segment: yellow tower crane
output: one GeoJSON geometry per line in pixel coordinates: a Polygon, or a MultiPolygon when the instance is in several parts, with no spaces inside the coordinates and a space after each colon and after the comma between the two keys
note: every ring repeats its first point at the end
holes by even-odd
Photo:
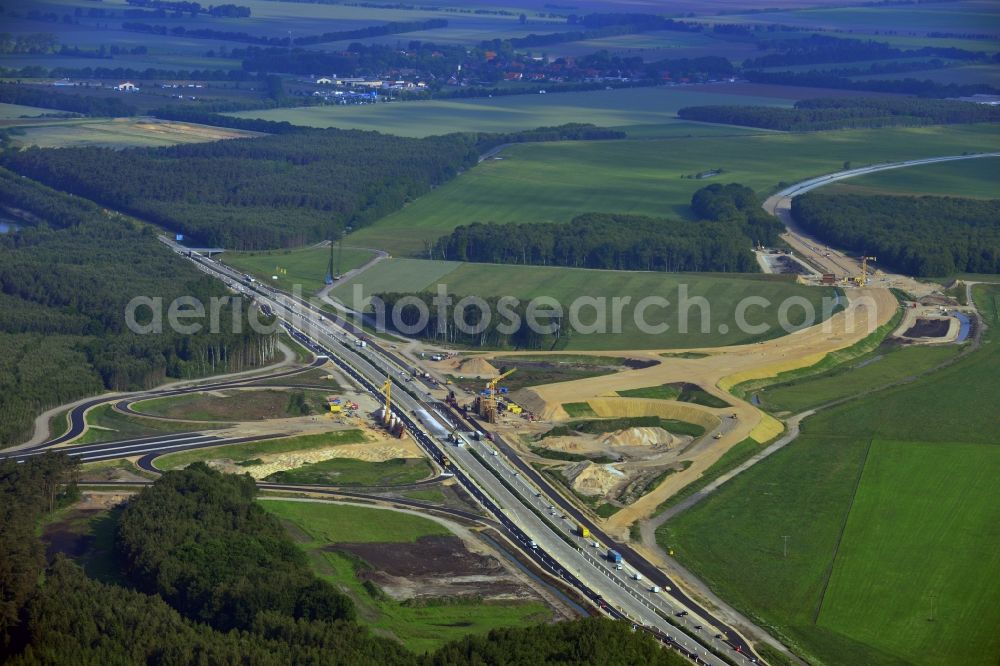
{"type": "Polygon", "coordinates": [[[385,402],[383,416],[383,425],[387,427],[389,426],[391,419],[391,390],[392,382],[391,378],[387,376],[381,391],[385,398],[385,402]]]}
{"type": "Polygon", "coordinates": [[[861,273],[855,280],[860,287],[866,286],[868,279],[868,261],[877,261],[877,258],[873,256],[862,256],[861,273]]]}
{"type": "Polygon", "coordinates": [[[481,396],[478,402],[479,406],[478,414],[485,419],[492,424],[497,421],[496,388],[499,382],[515,372],[516,367],[502,374],[488,382],[485,394],[481,396]]]}

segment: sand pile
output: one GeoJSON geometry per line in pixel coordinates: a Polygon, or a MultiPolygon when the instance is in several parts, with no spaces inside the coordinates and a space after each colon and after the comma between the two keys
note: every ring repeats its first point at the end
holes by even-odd
{"type": "Polygon", "coordinates": [[[591,496],[606,495],[612,488],[625,479],[625,475],[620,471],[611,465],[600,465],[587,461],[567,468],[564,473],[571,480],[572,488],[581,494],[591,496]]]}
{"type": "Polygon", "coordinates": [[[671,449],[676,442],[675,437],[663,428],[657,427],[635,427],[614,432],[608,435],[602,440],[603,444],[612,447],[622,447],[643,446],[650,447],[659,446],[671,449]]]}
{"type": "Polygon", "coordinates": [[[209,465],[224,472],[241,474],[246,473],[257,479],[262,479],[272,474],[335,458],[347,458],[369,462],[383,462],[398,458],[411,458],[420,457],[409,448],[391,440],[384,443],[365,443],[349,444],[317,449],[265,455],[260,456],[261,464],[243,466],[237,465],[235,461],[230,460],[208,461],[209,465]]]}
{"type": "Polygon", "coordinates": [[[456,370],[463,375],[469,376],[492,377],[499,375],[499,371],[485,359],[481,357],[473,357],[462,360],[456,367],[456,370]]]}

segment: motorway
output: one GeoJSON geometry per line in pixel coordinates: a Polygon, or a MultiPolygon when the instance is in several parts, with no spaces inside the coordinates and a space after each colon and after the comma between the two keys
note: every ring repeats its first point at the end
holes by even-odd
{"type": "MultiPolygon", "coordinates": [[[[699,664],[752,663],[759,659],[744,638],[680,592],[665,575],[628,547],[602,535],[540,477],[532,473],[530,486],[507,458],[514,453],[507,447],[495,456],[487,444],[464,436],[467,446],[461,447],[444,444],[453,426],[434,403],[429,389],[438,387],[432,381],[404,382],[416,369],[372,341],[362,348],[356,336],[364,333],[306,301],[249,281],[246,277],[217,262],[194,255],[189,257],[200,269],[255,299],[265,311],[278,315],[296,340],[318,355],[327,356],[364,390],[380,398],[379,388],[387,376],[394,380],[393,411],[417,442],[437,464],[454,472],[456,480],[501,523],[525,552],[556,577],[573,586],[615,618],[625,618],[652,631],[655,635],[699,664]],[[568,519],[550,520],[541,511],[558,504],[563,514],[576,517],[594,533],[600,548],[570,535],[574,526],[568,519]],[[620,551],[627,562],[619,571],[606,558],[606,547],[620,551]],[[501,482],[497,474],[519,480],[516,484],[501,482]],[[644,576],[640,581],[633,577],[636,571],[644,576]],[[713,652],[727,655],[725,661],[713,652]],[[656,585],[663,591],[650,591],[656,585]]],[[[186,248],[161,238],[179,254],[187,255],[186,248]]]]}

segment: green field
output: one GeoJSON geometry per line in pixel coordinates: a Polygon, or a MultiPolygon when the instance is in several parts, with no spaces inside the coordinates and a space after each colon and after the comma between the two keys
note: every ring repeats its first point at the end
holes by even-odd
{"type": "Polygon", "coordinates": [[[383,542],[387,543],[412,542],[423,536],[445,536],[451,534],[449,530],[432,520],[396,511],[348,505],[291,501],[271,500],[262,503],[263,507],[280,518],[291,521],[307,534],[314,544],[383,542]]]}
{"type": "Polygon", "coordinates": [[[983,34],[1000,34],[1000,14],[993,3],[970,0],[963,0],[956,2],[925,3],[918,7],[880,6],[842,7],[826,7],[726,16],[718,22],[733,23],[769,24],[774,23],[800,27],[806,29],[815,28],[873,34],[877,40],[881,31],[905,33],[948,32],[983,34]]]}
{"type": "Polygon", "coordinates": [[[995,157],[930,164],[890,170],[849,179],[836,183],[821,190],[825,194],[851,194],[874,195],[886,194],[916,196],[929,195],[980,198],[1000,198],[1000,157],[995,157]]]}
{"type": "Polygon", "coordinates": [[[791,106],[792,100],[777,97],[728,94],[721,85],[717,91],[693,90],[682,87],[652,87],[616,90],[501,96],[494,98],[448,99],[355,106],[332,105],[317,107],[262,110],[228,114],[239,117],[286,121],[299,125],[365,129],[407,136],[425,136],[460,131],[507,132],[575,122],[611,126],[662,124],[676,121],[675,112],[682,107],[707,104],[741,104],[791,106]]]}
{"type": "Polygon", "coordinates": [[[86,119],[26,121],[18,126],[12,137],[17,146],[34,146],[46,148],[96,146],[114,148],[170,146],[181,143],[203,142],[229,138],[260,135],[256,133],[191,124],[154,121],[147,118],[131,119],[86,119]]]}
{"type": "Polygon", "coordinates": [[[48,113],[55,113],[50,109],[13,104],[4,103],[0,103],[0,120],[18,119],[24,117],[36,117],[48,113]]]}
{"type": "Polygon", "coordinates": [[[357,506],[268,500],[261,503],[267,510],[293,525],[293,532],[303,533],[299,546],[306,551],[317,574],[348,594],[356,604],[360,621],[378,633],[394,637],[415,652],[422,653],[469,634],[481,634],[497,628],[527,626],[549,619],[550,613],[542,603],[484,603],[476,599],[446,599],[436,602],[433,598],[425,604],[411,604],[396,601],[381,594],[373,594],[371,587],[362,584],[356,573],[357,561],[343,553],[328,549],[332,543],[411,543],[422,536],[447,536],[452,534],[436,522],[410,514],[357,506]]]}
{"type": "Polygon", "coordinates": [[[323,484],[337,486],[394,486],[411,484],[426,478],[432,474],[432,468],[425,459],[394,459],[383,462],[372,462],[343,458],[333,458],[328,460],[305,465],[295,469],[279,472],[267,477],[267,481],[281,483],[323,484]]]}
{"type": "MultiPolygon", "coordinates": [[[[575,299],[583,296],[607,299],[607,332],[577,333],[561,340],[567,350],[660,349],[741,344],[785,333],[776,326],[778,305],[784,298],[802,296],[811,302],[816,312],[821,314],[823,298],[833,300],[833,290],[802,286],[775,276],[676,274],[485,264],[458,264],[454,270],[445,273],[443,262],[408,260],[413,265],[428,264],[421,274],[425,278],[439,268],[439,276],[428,282],[396,269],[403,260],[395,260],[377,265],[358,278],[357,282],[366,293],[436,291],[438,284],[445,285],[448,292],[459,296],[473,294],[484,297],[511,295],[525,302],[540,296],[554,297],[567,311],[575,299]],[[759,336],[741,332],[734,322],[735,306],[741,299],[750,296],[763,296],[774,304],[751,321],[768,323],[768,332],[759,336]],[[666,323],[670,328],[661,334],[644,333],[637,324],[634,305],[643,298],[652,295],[665,297],[672,305],[665,310],[651,306],[644,314],[648,324],[666,323]],[[688,310],[686,319],[680,320],[680,290],[685,288],[690,300],[700,295],[709,302],[710,327],[702,334],[700,309],[694,306],[688,310]],[[621,333],[615,333],[612,318],[612,298],[630,296],[632,301],[622,308],[621,333]],[[681,325],[687,326],[687,333],[681,332],[681,325]]],[[[353,281],[349,281],[333,293],[352,304],[353,281]]],[[[582,308],[579,315],[582,325],[594,322],[594,309],[582,308]]]]}
{"type": "Polygon", "coordinates": [[[972,125],[783,134],[779,133],[714,138],[704,137],[633,141],[562,142],[514,145],[501,152],[502,160],[487,160],[406,207],[349,236],[352,244],[384,248],[398,255],[426,256],[426,246],[457,226],[477,222],[566,222],[586,212],[627,213],[667,217],[689,217],[691,196],[696,190],[713,183],[741,182],[762,194],[774,191],[781,182],[791,183],[840,170],[846,160],[856,167],[877,162],[1000,150],[1000,126],[972,125]],[[720,176],[705,180],[682,178],[714,168],[725,169],[720,176]]]}
{"type": "Polygon", "coordinates": [[[221,426],[217,424],[177,421],[167,421],[126,415],[113,409],[112,404],[103,404],[89,410],[86,415],[87,429],[82,436],[72,442],[76,445],[121,440],[167,433],[210,430],[221,426]]]}
{"type": "Polygon", "coordinates": [[[887,351],[878,350],[855,359],[826,373],[768,387],[757,393],[762,407],[770,411],[796,413],[842,398],[866,392],[906,378],[918,375],[956,356],[962,348],[956,345],[914,346],[887,351]]]}
{"type": "Polygon", "coordinates": [[[167,454],[156,459],[156,467],[165,471],[184,468],[192,463],[213,460],[231,460],[237,462],[252,460],[263,455],[319,449],[340,445],[363,442],[366,438],[360,430],[345,430],[326,433],[221,446],[167,454]]]}
{"type": "Polygon", "coordinates": [[[243,390],[227,392],[221,395],[196,393],[142,401],[133,404],[133,410],[149,415],[196,421],[243,421],[304,415],[299,405],[291,402],[293,393],[301,394],[309,413],[321,413],[327,411],[325,392],[310,391],[243,390]]]}
{"type": "Polygon", "coordinates": [[[877,646],[916,663],[992,664],[1000,653],[1000,635],[995,630],[1000,619],[995,603],[1000,599],[1000,579],[992,575],[970,576],[969,562],[981,571],[1000,571],[1000,503],[996,502],[996,480],[1000,472],[1000,446],[984,444],[897,442],[873,441],[843,534],[818,618],[819,625],[877,646]],[[906,613],[886,612],[886,608],[907,609],[906,613]]]}
{"type": "Polygon", "coordinates": [[[797,440],[722,487],[712,497],[670,521],[658,531],[658,539],[726,599],[771,628],[814,664],[996,664],[1000,652],[996,626],[1000,626],[1000,589],[995,581],[1000,518],[994,480],[1000,469],[1000,447],[991,413],[1000,400],[998,336],[1000,287],[976,287],[975,298],[991,328],[980,351],[914,383],[867,396],[809,418],[797,440]]]}
{"type": "MultiPolygon", "coordinates": [[[[329,264],[330,248],[311,246],[293,250],[279,250],[263,252],[227,252],[219,256],[220,261],[241,271],[252,275],[264,283],[289,292],[293,290],[295,285],[301,285],[304,295],[312,294],[322,289],[329,264]],[[276,275],[278,279],[272,279],[276,275]]],[[[375,256],[372,251],[353,247],[344,247],[342,253],[334,248],[334,270],[336,274],[338,261],[341,273],[360,267],[375,256]]]]}

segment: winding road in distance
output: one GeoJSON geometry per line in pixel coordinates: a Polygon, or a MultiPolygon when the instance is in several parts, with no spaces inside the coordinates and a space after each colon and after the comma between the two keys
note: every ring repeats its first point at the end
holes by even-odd
{"type": "Polygon", "coordinates": [[[888,170],[961,160],[1000,157],[1000,152],[991,152],[963,155],[943,156],[885,163],[841,171],[805,180],[785,188],[766,199],[762,205],[765,211],[777,217],[785,225],[787,232],[782,236],[797,253],[822,272],[834,273],[840,276],[860,275],[861,267],[857,259],[831,248],[802,230],[795,222],[791,215],[791,205],[792,199],[820,187],[843,180],[888,170]]]}

